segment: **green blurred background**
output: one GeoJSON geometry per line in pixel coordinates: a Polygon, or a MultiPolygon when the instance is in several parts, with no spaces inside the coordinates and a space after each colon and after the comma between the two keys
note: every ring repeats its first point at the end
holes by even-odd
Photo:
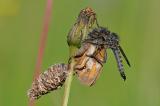
{"type": "MultiPolygon", "coordinates": [[[[160,106],[160,0],[54,0],[53,2],[52,15],[47,42],[44,55],[42,69],[44,70],[54,63],[67,62],[68,58],[68,47],[66,41],[66,37],[70,28],[71,28],[75,21],[80,10],[88,6],[92,7],[98,15],[98,20],[100,25],[108,27],[112,31],[117,32],[120,36],[122,45],[132,65],[130,69],[124,61],[127,77],[127,81],[124,82],[120,77],[113,54],[109,49],[108,54],[108,59],[107,64],[104,65],[104,69],[96,83],[93,87],[87,87],[80,84],[80,83],[75,76],[72,84],[70,97],[69,100],[69,106],[160,106]]],[[[38,46],[41,34],[46,0],[0,0],[0,106],[28,106],[28,100],[26,93],[30,86],[33,78],[38,49],[38,46]]],[[[41,98],[36,102],[36,106],[60,106],[62,100],[64,87],[61,89],[53,92],[41,98]]]]}

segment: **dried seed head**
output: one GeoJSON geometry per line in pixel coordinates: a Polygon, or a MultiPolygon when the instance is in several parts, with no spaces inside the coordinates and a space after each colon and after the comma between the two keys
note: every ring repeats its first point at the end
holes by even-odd
{"type": "Polygon", "coordinates": [[[41,96],[50,92],[51,91],[55,90],[63,85],[67,77],[68,73],[68,65],[66,65],[62,63],[63,64],[56,64],[48,68],[49,69],[44,72],[45,73],[40,74],[38,78],[32,83],[32,87],[33,88],[29,89],[28,94],[29,98],[32,100],[40,98],[41,96]]]}
{"type": "Polygon", "coordinates": [[[91,29],[95,22],[97,23],[96,14],[91,8],[88,7],[86,8],[82,10],[81,10],[75,23],[69,32],[68,36],[67,37],[67,41],[69,46],[72,45],[78,47],[80,47],[81,42],[87,35],[90,29],[91,29]]]}
{"type": "Polygon", "coordinates": [[[93,25],[96,20],[96,13],[89,7],[86,8],[81,10],[80,15],[79,13],[78,20],[77,20],[80,24],[81,22],[85,25],[88,25],[90,27],[93,25]]]}

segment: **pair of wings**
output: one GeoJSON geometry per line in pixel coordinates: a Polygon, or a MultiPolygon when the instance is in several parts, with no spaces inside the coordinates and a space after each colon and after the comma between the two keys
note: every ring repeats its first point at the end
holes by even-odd
{"type": "Polygon", "coordinates": [[[103,66],[103,63],[107,62],[106,61],[107,54],[106,53],[106,49],[104,48],[96,48],[96,46],[91,44],[87,44],[81,47],[84,47],[82,48],[81,48],[78,54],[78,55],[75,56],[77,64],[75,66],[76,72],[78,76],[78,78],[82,84],[84,84],[90,86],[94,84],[101,72],[103,66]]]}

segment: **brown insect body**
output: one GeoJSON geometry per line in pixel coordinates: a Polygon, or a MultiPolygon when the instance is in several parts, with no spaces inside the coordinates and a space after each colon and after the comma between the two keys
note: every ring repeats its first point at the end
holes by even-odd
{"type": "Polygon", "coordinates": [[[82,47],[83,48],[80,48],[79,52],[76,54],[75,59],[77,63],[75,66],[75,69],[78,76],[79,81],[86,85],[90,86],[94,84],[100,73],[104,63],[106,62],[106,48],[103,46],[99,46],[88,43],[84,43],[82,47]]]}

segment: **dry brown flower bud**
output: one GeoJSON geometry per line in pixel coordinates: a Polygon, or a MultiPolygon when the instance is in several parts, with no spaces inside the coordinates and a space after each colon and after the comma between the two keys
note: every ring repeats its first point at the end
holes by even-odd
{"type": "Polygon", "coordinates": [[[56,64],[48,68],[44,73],[40,74],[38,78],[32,83],[32,86],[30,90],[29,88],[28,95],[31,100],[32,100],[40,98],[41,96],[50,92],[51,91],[55,90],[63,85],[67,77],[68,73],[68,65],[61,63],[63,64],[56,64]]]}
{"type": "Polygon", "coordinates": [[[95,22],[96,22],[97,26],[98,25],[97,21],[96,14],[91,8],[88,7],[80,11],[79,15],[75,23],[71,29],[67,37],[67,41],[69,45],[74,45],[72,46],[80,47],[81,43],[82,39],[83,41],[84,39],[88,34],[89,30],[91,29],[95,22]]]}

